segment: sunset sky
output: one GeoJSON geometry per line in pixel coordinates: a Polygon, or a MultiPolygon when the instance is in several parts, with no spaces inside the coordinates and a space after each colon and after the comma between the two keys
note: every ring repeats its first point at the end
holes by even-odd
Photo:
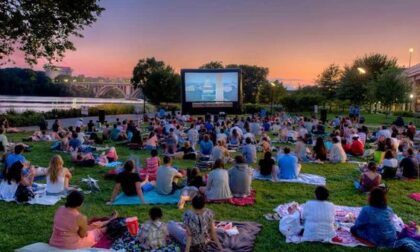
{"type": "MultiPolygon", "coordinates": [[[[83,32],[84,38],[74,40],[77,51],[67,53],[63,61],[57,64],[72,67],[75,73],[91,76],[130,77],[133,68],[139,59],[153,56],[173,66],[177,71],[182,68],[195,68],[211,60],[221,61],[226,64],[233,63],[258,65],[268,67],[270,71],[269,75],[270,79],[280,79],[289,84],[310,84],[329,63],[350,64],[355,57],[374,52],[383,53],[397,58],[400,65],[408,65],[409,57],[408,48],[414,48],[412,64],[420,63],[420,1],[409,0],[205,0],[105,0],[99,3],[106,9],[95,24],[83,32]]],[[[25,66],[20,55],[16,54],[13,58],[18,66],[25,66]]],[[[46,62],[41,61],[36,70],[46,62]]]]}

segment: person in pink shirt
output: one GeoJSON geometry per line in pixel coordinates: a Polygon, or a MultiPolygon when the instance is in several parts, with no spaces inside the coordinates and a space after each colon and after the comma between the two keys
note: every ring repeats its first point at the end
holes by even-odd
{"type": "Polygon", "coordinates": [[[153,132],[151,132],[148,138],[144,147],[145,149],[149,150],[156,149],[158,145],[158,139],[157,135],[153,132]]]}
{"type": "Polygon", "coordinates": [[[83,204],[84,198],[83,194],[78,191],[72,191],[67,197],[65,205],[57,209],[54,217],[53,232],[49,242],[50,245],[58,248],[71,250],[76,249],[89,248],[96,244],[104,235],[106,231],[106,226],[112,219],[116,218],[118,214],[115,212],[103,221],[99,221],[88,224],[87,217],[80,212],[80,208],[83,204]]]}
{"type": "Polygon", "coordinates": [[[144,179],[148,176],[149,181],[155,181],[156,179],[156,177],[157,171],[160,165],[160,159],[158,156],[158,151],[154,149],[154,150],[151,151],[151,157],[147,158],[146,161],[146,166],[140,173],[142,179],[144,179]]]}

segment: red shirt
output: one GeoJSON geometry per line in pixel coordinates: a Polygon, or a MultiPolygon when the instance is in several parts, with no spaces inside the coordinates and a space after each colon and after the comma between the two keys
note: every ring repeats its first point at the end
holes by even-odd
{"type": "Polygon", "coordinates": [[[359,140],[353,140],[352,144],[351,145],[351,154],[356,156],[363,155],[364,151],[364,147],[363,143],[359,140]]]}

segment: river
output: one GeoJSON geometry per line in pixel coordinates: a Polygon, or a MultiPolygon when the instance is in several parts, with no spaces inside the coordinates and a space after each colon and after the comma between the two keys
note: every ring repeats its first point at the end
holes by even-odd
{"type": "Polygon", "coordinates": [[[120,99],[108,98],[97,98],[75,97],[55,97],[33,96],[16,96],[0,95],[0,113],[4,113],[8,111],[13,110],[17,112],[23,112],[29,110],[39,112],[45,112],[50,111],[53,109],[58,109],[67,110],[73,108],[79,109],[83,106],[91,107],[106,104],[130,104],[139,106],[143,104],[143,99],[133,100],[120,99]]]}

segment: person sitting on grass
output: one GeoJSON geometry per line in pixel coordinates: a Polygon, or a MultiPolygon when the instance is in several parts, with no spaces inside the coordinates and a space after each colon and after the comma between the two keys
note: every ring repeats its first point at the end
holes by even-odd
{"type": "Polygon", "coordinates": [[[170,127],[168,136],[166,138],[166,142],[165,147],[166,145],[165,152],[170,155],[176,154],[175,153],[177,149],[178,139],[174,131],[174,128],[171,128],[170,127]]]}
{"type": "Polygon", "coordinates": [[[149,150],[157,149],[158,145],[158,141],[159,143],[157,136],[155,132],[151,132],[148,137],[148,138],[144,147],[144,149],[149,150]]]}
{"type": "Polygon", "coordinates": [[[256,162],[257,156],[257,152],[256,147],[253,143],[251,138],[249,137],[247,137],[245,141],[245,146],[243,146],[242,150],[242,154],[245,158],[245,160],[248,165],[253,164],[256,162]]]}
{"type": "Polygon", "coordinates": [[[223,200],[232,198],[232,194],[229,185],[229,175],[228,171],[224,169],[224,163],[222,159],[216,159],[216,160],[212,168],[212,171],[208,174],[207,183],[206,187],[200,187],[200,191],[205,194],[206,198],[209,200],[223,200]]]}
{"type": "Polygon", "coordinates": [[[330,162],[335,163],[345,163],[347,159],[347,157],[346,153],[341,144],[339,140],[335,135],[332,139],[332,142],[333,144],[330,151],[330,162]]]}
{"type": "Polygon", "coordinates": [[[64,167],[64,163],[60,155],[54,155],[50,161],[50,162],[46,177],[46,193],[52,195],[65,194],[69,187],[69,182],[72,176],[72,175],[68,169],[64,167]]]}
{"type": "Polygon", "coordinates": [[[182,188],[177,185],[177,179],[182,178],[183,176],[179,171],[172,167],[172,160],[169,156],[165,156],[163,159],[163,166],[160,166],[157,171],[156,182],[156,190],[159,194],[166,195],[173,194],[177,189],[181,189],[182,188]]]}
{"type": "Polygon", "coordinates": [[[236,197],[241,197],[241,198],[249,196],[251,194],[252,172],[242,155],[235,156],[235,165],[228,171],[229,175],[229,186],[233,196],[236,197]]]}
{"type": "Polygon", "coordinates": [[[380,185],[382,177],[381,176],[377,171],[377,167],[375,162],[369,162],[368,166],[367,167],[368,170],[362,174],[360,178],[360,182],[355,181],[355,187],[358,189],[362,192],[368,192],[372,190],[374,188],[380,185]]]}
{"type": "Polygon", "coordinates": [[[150,219],[146,222],[141,225],[137,239],[140,243],[140,247],[147,251],[151,251],[163,249],[172,245],[167,244],[170,242],[168,229],[167,228],[167,224],[161,220],[163,215],[161,207],[154,206],[149,211],[149,215],[150,219]]]}
{"type": "Polygon", "coordinates": [[[14,162],[9,168],[4,180],[1,181],[0,186],[0,199],[7,200],[14,200],[15,198],[16,193],[17,189],[19,186],[23,186],[28,187],[32,185],[33,181],[33,176],[24,176],[24,170],[23,172],[24,165],[19,161],[14,162]]]}
{"type": "Polygon", "coordinates": [[[96,161],[95,162],[95,158],[91,152],[85,153],[79,152],[77,148],[75,150],[71,152],[71,154],[72,162],[80,166],[89,167],[94,166],[96,161]]]}
{"type": "Polygon", "coordinates": [[[394,156],[391,150],[389,150],[385,152],[384,159],[382,163],[382,178],[384,179],[391,178],[395,178],[398,167],[398,161],[394,156]]]}
{"type": "Polygon", "coordinates": [[[185,246],[185,252],[196,251],[207,251],[208,242],[211,240],[216,244],[218,251],[222,251],[223,249],[217,235],[214,220],[214,213],[209,209],[205,208],[205,197],[198,195],[193,198],[192,202],[193,210],[189,210],[184,214],[183,221],[185,228],[175,222],[171,221],[168,224],[168,230],[171,236],[175,238],[179,242],[185,246]]]}
{"type": "Polygon", "coordinates": [[[369,205],[363,207],[355,222],[355,225],[351,227],[351,233],[355,236],[367,241],[378,247],[385,247],[392,248],[397,238],[397,233],[392,220],[394,214],[392,209],[388,207],[387,202],[386,191],[382,188],[377,187],[370,191],[368,198],[369,205]]]}
{"type": "Polygon", "coordinates": [[[116,141],[121,141],[127,139],[125,132],[124,132],[119,128],[117,124],[115,124],[114,123],[113,128],[110,133],[111,140],[116,141]]]}
{"type": "Polygon", "coordinates": [[[195,167],[196,168],[188,169],[187,172],[187,186],[183,188],[181,194],[180,199],[178,203],[178,207],[179,209],[183,209],[185,204],[187,201],[191,201],[193,197],[197,195],[199,192],[199,188],[201,187],[205,187],[206,185],[200,173],[199,169],[195,167]]]}
{"type": "Polygon", "coordinates": [[[71,150],[75,150],[80,148],[82,144],[82,143],[78,137],[78,134],[75,132],[72,133],[72,137],[69,141],[69,145],[71,149],[71,150]]]}
{"type": "Polygon", "coordinates": [[[284,149],[284,154],[279,154],[278,159],[279,172],[277,175],[278,179],[296,179],[299,175],[301,169],[301,165],[298,162],[298,161],[297,157],[291,154],[290,153],[290,148],[286,147],[284,149]]]}
{"type": "Polygon", "coordinates": [[[110,201],[106,204],[112,204],[119,193],[121,189],[126,196],[133,196],[137,195],[139,197],[141,204],[146,204],[141,187],[144,184],[148,182],[148,178],[146,176],[146,180],[142,182],[138,173],[136,171],[135,173],[134,160],[127,160],[124,165],[123,171],[116,176],[116,183],[114,187],[110,201]]]}
{"type": "Polygon", "coordinates": [[[305,137],[299,136],[295,145],[295,152],[297,157],[299,161],[304,162],[310,161],[309,160],[307,150],[308,150],[307,145],[305,139],[305,137]]]}
{"type": "Polygon", "coordinates": [[[350,148],[352,156],[362,156],[364,153],[364,147],[363,143],[359,140],[359,136],[357,135],[353,135],[352,140],[353,140],[350,148]]]}
{"type": "Polygon", "coordinates": [[[184,146],[178,150],[178,152],[182,152],[182,159],[187,160],[196,160],[196,153],[192,146],[191,146],[189,141],[185,141],[184,146]]]}
{"type": "Polygon", "coordinates": [[[273,181],[276,181],[277,179],[278,168],[275,163],[275,161],[272,157],[272,153],[270,152],[265,152],[264,154],[264,158],[259,160],[257,170],[261,176],[268,177],[270,176],[273,181]]]}
{"type": "Polygon", "coordinates": [[[49,243],[51,246],[63,249],[69,250],[86,248],[90,248],[98,242],[105,234],[107,229],[106,226],[111,220],[115,219],[118,215],[115,211],[104,221],[99,221],[88,224],[88,220],[86,216],[81,213],[80,209],[84,201],[84,197],[82,193],[77,191],[71,191],[67,197],[66,200],[65,206],[59,207],[55,213],[54,218],[53,231],[49,243]]]}
{"type": "Polygon", "coordinates": [[[405,178],[418,178],[419,176],[419,165],[417,159],[414,155],[413,149],[409,148],[406,152],[405,154],[405,158],[402,159],[400,163],[400,168],[402,171],[402,177],[405,178]]]}
{"type": "Polygon", "coordinates": [[[230,159],[230,154],[227,148],[225,147],[224,140],[220,139],[221,140],[217,140],[217,145],[213,147],[210,159],[212,161],[214,161],[218,159],[222,159],[225,163],[226,162],[230,159]]]}
{"type": "Polygon", "coordinates": [[[318,186],[315,191],[316,200],[310,200],[306,202],[303,206],[302,214],[302,218],[304,221],[304,226],[303,239],[301,240],[308,241],[328,241],[335,236],[335,231],[334,227],[335,221],[335,205],[328,201],[329,194],[329,190],[323,186],[318,186]]]}
{"type": "Polygon", "coordinates": [[[326,161],[327,159],[327,150],[326,148],[322,137],[318,137],[316,140],[315,146],[313,148],[313,157],[315,160],[326,161]]]}
{"type": "Polygon", "coordinates": [[[210,139],[209,135],[207,133],[204,137],[202,141],[200,141],[200,154],[203,156],[210,156],[213,148],[213,143],[210,139]]]}
{"type": "Polygon", "coordinates": [[[146,159],[146,166],[141,173],[142,178],[144,178],[147,176],[148,176],[150,181],[156,181],[157,171],[160,165],[160,159],[158,155],[158,151],[156,149],[152,149],[150,154],[151,156],[150,157],[146,159]]]}

